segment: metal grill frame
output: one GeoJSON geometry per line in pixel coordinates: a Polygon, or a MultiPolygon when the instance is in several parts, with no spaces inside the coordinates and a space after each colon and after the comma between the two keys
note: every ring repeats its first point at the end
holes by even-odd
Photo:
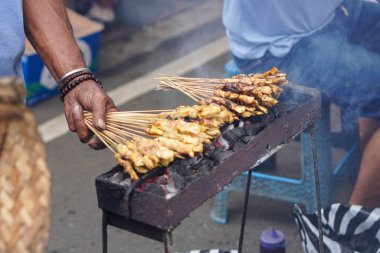
{"type": "MultiPolygon", "coordinates": [[[[306,101],[283,117],[277,119],[256,135],[254,141],[251,141],[239,150],[223,163],[215,167],[207,174],[192,182],[170,199],[166,199],[148,192],[133,190],[138,186],[138,182],[132,187],[125,187],[111,182],[107,179],[116,172],[116,168],[96,178],[96,186],[99,206],[103,211],[103,249],[106,253],[107,243],[107,224],[165,243],[165,252],[169,252],[168,245],[171,232],[195,209],[214,196],[230,183],[241,173],[245,171],[251,171],[255,166],[271,156],[292,140],[303,131],[313,129],[314,124],[320,116],[321,110],[321,97],[318,90],[296,85],[289,85],[289,89],[300,97],[307,97],[306,101]]],[[[243,217],[241,239],[244,233],[244,219],[243,217]]],[[[148,174],[139,183],[152,175],[148,174]]],[[[320,202],[317,207],[320,211],[320,202]]],[[[318,174],[317,167],[314,172],[318,174]]]]}

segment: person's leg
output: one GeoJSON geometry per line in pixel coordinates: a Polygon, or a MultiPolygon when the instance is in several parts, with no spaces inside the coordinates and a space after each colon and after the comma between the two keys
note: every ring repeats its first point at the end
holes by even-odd
{"type": "Polygon", "coordinates": [[[380,154],[379,156],[380,148],[380,129],[377,129],[375,133],[371,136],[364,150],[361,163],[359,174],[358,178],[356,183],[350,200],[350,204],[367,206],[368,207],[378,207],[380,204],[380,154]]]}
{"type": "Polygon", "coordinates": [[[360,146],[363,153],[364,151],[366,146],[368,142],[374,133],[378,130],[380,126],[377,120],[369,118],[360,117],[359,120],[359,132],[360,146]]]}

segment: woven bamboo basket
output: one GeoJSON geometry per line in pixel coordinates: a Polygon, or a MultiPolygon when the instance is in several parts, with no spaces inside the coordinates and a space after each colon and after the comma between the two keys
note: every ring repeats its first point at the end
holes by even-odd
{"type": "Polygon", "coordinates": [[[13,78],[0,79],[0,253],[40,253],[44,252],[48,238],[50,226],[50,173],[47,166],[44,146],[37,131],[34,116],[24,105],[23,100],[24,95],[22,85],[13,78]]]}

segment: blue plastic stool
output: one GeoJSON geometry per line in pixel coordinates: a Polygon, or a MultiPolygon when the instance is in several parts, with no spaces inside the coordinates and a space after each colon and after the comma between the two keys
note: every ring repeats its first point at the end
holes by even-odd
{"type": "MultiPolygon", "coordinates": [[[[321,117],[316,124],[317,161],[319,170],[322,207],[326,207],[331,204],[332,198],[348,178],[356,174],[359,167],[360,157],[357,129],[352,127],[350,131],[344,128],[338,133],[332,133],[330,129],[330,103],[322,100],[321,117]],[[345,149],[347,152],[336,168],[332,169],[331,154],[331,149],[334,145],[345,149]]],[[[255,195],[304,205],[307,212],[313,212],[317,210],[316,203],[316,196],[314,184],[314,176],[310,133],[304,131],[301,135],[301,178],[298,179],[276,176],[258,172],[253,172],[250,193],[255,195]]],[[[223,191],[215,197],[211,217],[214,222],[222,224],[227,224],[228,206],[228,193],[231,191],[243,191],[247,178],[247,171],[237,178],[223,191]]],[[[228,77],[241,73],[232,59],[224,67],[228,77]]],[[[348,117],[341,117],[344,119],[348,117]]],[[[343,123],[342,126],[347,125],[343,123]]]]}

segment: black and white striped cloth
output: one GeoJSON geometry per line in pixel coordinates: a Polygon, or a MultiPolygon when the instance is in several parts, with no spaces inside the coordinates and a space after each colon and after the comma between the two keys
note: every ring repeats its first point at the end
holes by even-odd
{"type": "Polygon", "coordinates": [[[238,253],[238,251],[236,250],[227,250],[215,249],[212,249],[208,250],[193,250],[185,252],[181,252],[184,253],[238,253]]]}
{"type": "MultiPolygon", "coordinates": [[[[338,204],[334,204],[322,211],[322,217],[324,240],[324,253],[380,253],[380,208],[372,209],[367,209],[361,206],[353,206],[338,204]]],[[[300,208],[296,205],[293,212],[297,225],[298,225],[303,248],[305,253],[318,253],[318,223],[316,214],[304,214],[300,208]]]]}

